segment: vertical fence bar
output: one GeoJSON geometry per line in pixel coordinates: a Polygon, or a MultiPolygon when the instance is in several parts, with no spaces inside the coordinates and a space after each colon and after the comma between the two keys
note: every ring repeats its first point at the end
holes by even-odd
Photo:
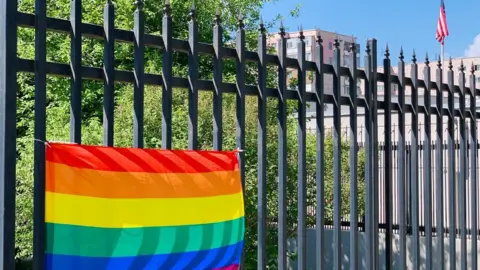
{"type": "Polygon", "coordinates": [[[71,46],[70,63],[72,75],[71,76],[70,110],[70,141],[76,143],[81,143],[81,102],[82,80],[81,74],[82,46],[81,28],[82,12],[82,4],[81,0],[72,0],[70,8],[71,38],[71,46]]]}
{"type": "Polygon", "coordinates": [[[266,54],[266,38],[263,20],[261,20],[259,29],[258,42],[258,54],[259,58],[258,69],[258,142],[257,148],[258,154],[258,218],[257,222],[258,230],[258,246],[257,269],[265,269],[267,264],[266,243],[266,221],[267,217],[266,178],[266,165],[267,161],[266,156],[266,109],[267,104],[266,89],[266,64],[265,60],[266,54]]]}
{"type": "MultiPolygon", "coordinates": [[[[357,186],[357,146],[358,148],[357,139],[357,64],[356,57],[353,57],[351,62],[350,71],[350,83],[349,81],[350,89],[350,155],[350,227],[350,269],[358,269],[359,262],[358,261],[358,212],[357,199],[358,195],[357,186]]],[[[356,46],[355,42],[352,42],[351,47],[352,54],[356,56],[356,46]]]]}
{"type": "Polygon", "coordinates": [[[366,77],[365,84],[365,95],[367,106],[365,110],[365,156],[366,154],[365,167],[366,193],[365,198],[365,223],[366,239],[365,243],[366,257],[366,269],[374,269],[374,262],[373,258],[374,250],[374,234],[373,215],[374,209],[373,205],[374,197],[373,189],[374,175],[373,159],[375,148],[373,144],[373,133],[376,132],[373,128],[373,111],[372,85],[376,84],[372,79],[372,71],[371,50],[370,50],[372,41],[368,40],[366,45],[365,68],[366,77]]]}
{"type": "Polygon", "coordinates": [[[467,135],[465,119],[466,107],[465,75],[464,71],[465,68],[462,60],[460,68],[459,79],[460,97],[460,119],[459,123],[460,135],[460,163],[459,196],[459,222],[461,242],[461,270],[467,270],[467,257],[466,250],[467,246],[466,231],[466,206],[467,208],[466,199],[466,178],[467,164],[466,141],[466,137],[467,135]]]}
{"type": "Polygon", "coordinates": [[[279,181],[278,192],[278,270],[287,270],[287,259],[286,255],[287,249],[287,236],[286,232],[287,228],[287,169],[288,165],[287,160],[287,99],[286,95],[287,85],[287,67],[286,62],[287,52],[287,45],[285,35],[285,29],[282,22],[280,29],[280,39],[278,49],[278,55],[280,64],[278,68],[278,88],[279,92],[278,107],[278,124],[279,128],[278,139],[279,146],[278,155],[278,177],[279,181]]]}
{"type": "Polygon", "coordinates": [[[436,124],[436,185],[436,221],[437,243],[437,252],[436,256],[438,261],[438,270],[443,270],[445,258],[444,251],[444,204],[443,195],[444,191],[443,186],[444,185],[443,180],[443,131],[443,72],[441,58],[439,57],[437,65],[436,75],[437,89],[436,107],[437,111],[436,124]]]}
{"type": "Polygon", "coordinates": [[[0,243],[1,247],[0,254],[0,267],[3,269],[15,269],[15,198],[16,190],[15,186],[16,178],[16,159],[14,158],[16,154],[16,100],[17,86],[16,77],[17,33],[16,19],[17,9],[17,1],[1,0],[0,3],[0,107],[0,180],[1,184],[0,193],[0,206],[3,211],[3,214],[0,220],[0,243]]]}
{"type": "Polygon", "coordinates": [[[316,261],[317,269],[325,270],[325,213],[324,209],[325,201],[325,192],[324,171],[325,167],[324,158],[324,153],[325,149],[324,142],[325,135],[324,124],[324,85],[323,62],[324,58],[322,40],[321,36],[317,36],[317,45],[315,49],[315,61],[317,69],[315,75],[315,84],[317,97],[316,110],[316,148],[317,152],[316,157],[316,186],[317,188],[316,195],[316,261]]]}
{"type": "Polygon", "coordinates": [[[135,38],[134,45],[134,73],[135,77],[134,90],[134,113],[133,130],[134,128],[133,137],[133,143],[134,147],[143,148],[144,144],[144,40],[144,21],[143,0],[136,0],[135,4],[136,8],[134,15],[134,34],[135,38]]]}
{"type": "Polygon", "coordinates": [[[169,1],[166,1],[164,7],[164,13],[162,25],[162,37],[164,45],[162,56],[162,76],[163,80],[162,85],[162,149],[172,149],[172,81],[173,77],[172,72],[173,57],[172,38],[172,16],[171,18],[172,10],[169,1]]]}
{"type": "Polygon", "coordinates": [[[432,165],[431,154],[431,116],[430,112],[431,104],[431,71],[429,65],[428,53],[425,58],[424,77],[425,87],[424,91],[425,119],[425,139],[424,150],[425,154],[424,163],[424,211],[425,221],[424,225],[426,238],[426,269],[428,270],[432,269],[432,189],[432,180],[431,169],[432,165]]]}
{"type": "Polygon", "coordinates": [[[406,186],[405,141],[405,67],[403,49],[401,49],[398,65],[399,94],[398,94],[400,110],[398,115],[399,125],[398,154],[398,181],[397,179],[398,199],[397,201],[399,210],[398,212],[399,216],[399,254],[400,252],[399,265],[400,269],[407,269],[406,258],[406,235],[407,231],[406,212],[406,192],[405,188],[406,186]]]}
{"type": "Polygon", "coordinates": [[[45,166],[46,116],[46,39],[47,26],[46,21],[47,6],[45,0],[36,0],[35,5],[36,24],[35,31],[35,108],[34,124],[35,126],[34,157],[34,207],[33,268],[36,270],[43,270],[45,261],[46,232],[45,219],[45,179],[46,175],[45,166]]]}
{"type": "Polygon", "coordinates": [[[371,39],[371,69],[372,75],[370,84],[373,104],[371,108],[372,112],[372,122],[373,134],[372,138],[373,156],[373,182],[372,189],[373,195],[372,199],[373,211],[372,219],[373,229],[372,241],[373,245],[373,251],[374,269],[379,269],[379,205],[378,201],[379,179],[379,168],[378,135],[378,109],[377,86],[377,58],[378,52],[376,39],[371,39]]]}
{"type": "Polygon", "coordinates": [[[411,150],[411,162],[410,166],[411,170],[411,179],[412,225],[412,233],[413,237],[412,242],[413,266],[415,270],[418,270],[420,266],[419,228],[419,177],[418,168],[419,170],[418,161],[418,122],[419,118],[418,107],[418,69],[416,55],[414,50],[412,58],[411,72],[412,88],[412,132],[411,143],[412,141],[411,150]]]}
{"type": "Polygon", "coordinates": [[[104,81],[103,120],[103,144],[106,146],[113,146],[114,142],[114,40],[115,42],[114,33],[114,6],[111,0],[107,0],[107,4],[104,8],[104,74],[105,77],[104,81]]]}
{"type": "Polygon", "coordinates": [[[456,200],[455,165],[455,137],[454,114],[454,99],[455,101],[454,89],[453,66],[450,57],[447,74],[448,92],[448,109],[449,113],[448,118],[448,155],[448,187],[449,207],[448,205],[449,213],[449,256],[450,270],[456,270],[456,212],[455,204],[456,200]]]}
{"type": "Polygon", "coordinates": [[[340,72],[341,63],[339,43],[338,37],[336,38],[334,44],[333,67],[334,72],[333,75],[333,92],[334,100],[333,104],[334,124],[334,143],[333,147],[334,157],[333,169],[334,173],[334,223],[334,262],[333,260],[334,269],[342,269],[341,236],[341,87],[340,83],[341,79],[340,72]]]}
{"type": "MultiPolygon", "coordinates": [[[[237,88],[236,97],[236,147],[242,151],[238,152],[239,167],[244,197],[245,195],[245,36],[243,16],[239,14],[236,38],[236,51],[237,55],[236,64],[236,84],[237,88]]],[[[241,259],[241,269],[245,269],[244,263],[245,257],[245,249],[243,249],[241,259]]]]}
{"type": "Polygon", "coordinates": [[[188,30],[189,45],[188,60],[188,69],[189,67],[188,76],[189,84],[188,107],[188,148],[194,150],[198,148],[198,77],[198,28],[196,8],[194,2],[193,2],[190,13],[190,20],[188,30]]]}
{"type": "Polygon", "coordinates": [[[306,242],[306,164],[306,104],[305,97],[306,87],[305,48],[305,42],[302,28],[300,28],[300,33],[298,45],[298,57],[297,57],[299,66],[298,75],[298,270],[306,270],[307,249],[306,242]]]}
{"type": "Polygon", "coordinates": [[[471,208],[471,240],[472,244],[471,253],[471,270],[476,270],[478,266],[478,253],[478,245],[477,241],[478,237],[477,212],[477,182],[477,148],[476,141],[477,143],[476,122],[476,83],[475,68],[472,61],[470,80],[470,117],[471,122],[470,129],[470,194],[471,202],[470,200],[471,208]]]}
{"type": "Polygon", "coordinates": [[[386,269],[391,269],[393,260],[392,255],[393,220],[392,219],[393,207],[392,200],[393,196],[392,187],[392,168],[393,164],[392,159],[392,130],[391,126],[392,122],[391,117],[392,106],[391,101],[391,65],[389,57],[390,55],[387,43],[384,56],[385,56],[383,63],[384,65],[384,78],[385,100],[384,114],[385,116],[385,165],[384,169],[385,177],[385,184],[384,188],[385,204],[386,226],[387,226],[385,235],[386,269]]]}
{"type": "Polygon", "coordinates": [[[221,25],[220,11],[217,8],[217,12],[215,16],[213,34],[214,61],[213,68],[213,82],[214,86],[213,103],[213,150],[222,150],[222,83],[223,62],[222,58],[223,40],[223,28],[221,25]]]}

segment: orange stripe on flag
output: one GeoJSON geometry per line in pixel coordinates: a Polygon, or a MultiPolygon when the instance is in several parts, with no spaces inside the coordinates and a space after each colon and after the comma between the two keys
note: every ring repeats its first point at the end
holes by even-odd
{"type": "Polygon", "coordinates": [[[206,197],[235,194],[241,192],[240,177],[238,172],[234,171],[224,171],[197,173],[155,173],[133,172],[121,172],[103,171],[71,167],[63,164],[51,162],[46,162],[46,168],[47,178],[46,187],[46,191],[66,194],[95,197],[110,198],[175,198],[206,197]]]}

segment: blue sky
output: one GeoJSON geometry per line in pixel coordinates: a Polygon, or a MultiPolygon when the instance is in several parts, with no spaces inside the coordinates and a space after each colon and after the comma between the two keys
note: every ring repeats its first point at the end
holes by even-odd
{"type": "MultiPolygon", "coordinates": [[[[301,23],[304,29],[318,28],[334,32],[353,35],[357,37],[362,47],[362,57],[364,52],[365,39],[370,38],[377,38],[379,51],[388,43],[393,58],[397,56],[401,45],[409,62],[414,47],[417,53],[417,57],[423,60],[426,52],[432,57],[440,53],[440,45],[435,38],[435,34],[439,11],[440,0],[289,0],[279,0],[275,3],[267,3],[262,13],[266,21],[272,19],[279,13],[286,18],[284,24],[287,29],[295,32],[301,23]],[[300,14],[298,18],[289,18],[289,11],[295,8],[296,4],[301,4],[300,14]]],[[[479,20],[480,0],[445,0],[447,19],[450,34],[445,43],[445,57],[480,56],[480,27],[479,20]]]]}

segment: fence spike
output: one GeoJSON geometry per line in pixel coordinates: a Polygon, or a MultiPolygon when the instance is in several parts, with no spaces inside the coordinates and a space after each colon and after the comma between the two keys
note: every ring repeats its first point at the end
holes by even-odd
{"type": "Polygon", "coordinates": [[[440,70],[442,66],[441,58],[440,54],[438,57],[438,58],[437,66],[440,70]]]}
{"type": "Polygon", "coordinates": [[[452,60],[452,57],[449,58],[449,63],[448,68],[451,72],[453,68],[452,60]]]}
{"type": "Polygon", "coordinates": [[[237,19],[237,28],[239,29],[243,29],[245,25],[244,22],[244,18],[242,13],[240,12],[237,19]]]}
{"type": "Polygon", "coordinates": [[[465,70],[465,68],[464,63],[462,58],[461,61],[460,68],[460,72],[462,72],[462,74],[465,70]]]}
{"type": "Polygon", "coordinates": [[[400,51],[400,53],[399,58],[402,63],[404,60],[403,46],[401,46],[400,51]]]}
{"type": "Polygon", "coordinates": [[[388,60],[389,56],[390,56],[388,43],[386,43],[386,46],[384,54],[385,58],[387,58],[388,60]]]}
{"type": "Polygon", "coordinates": [[[415,49],[413,49],[412,58],[412,62],[415,64],[417,60],[416,55],[415,49]]]}
{"type": "Polygon", "coordinates": [[[430,62],[429,59],[428,52],[426,52],[425,60],[425,64],[428,68],[430,62]]]}

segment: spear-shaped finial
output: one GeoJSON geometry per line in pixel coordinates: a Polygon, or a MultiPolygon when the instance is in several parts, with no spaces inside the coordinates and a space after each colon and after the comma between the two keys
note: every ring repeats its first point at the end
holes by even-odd
{"type": "Polygon", "coordinates": [[[425,65],[428,66],[429,66],[430,60],[429,62],[428,52],[426,52],[425,61],[425,65]]]}
{"type": "Polygon", "coordinates": [[[221,21],[220,12],[220,7],[217,7],[214,20],[215,25],[220,25],[221,21]]]}
{"type": "Polygon", "coordinates": [[[170,5],[170,0],[165,0],[164,5],[163,12],[164,10],[164,15],[170,17],[172,13],[171,4],[170,5]]]}
{"type": "Polygon", "coordinates": [[[367,40],[366,46],[366,50],[365,51],[367,55],[370,55],[371,51],[370,46],[370,44],[367,40]]]}
{"type": "Polygon", "coordinates": [[[142,10],[143,8],[143,1],[141,0],[136,0],[134,3],[136,7],[137,10],[142,10]]]}
{"type": "Polygon", "coordinates": [[[466,71],[465,70],[465,67],[463,61],[463,59],[461,59],[460,70],[462,72],[466,71]]]}
{"type": "Polygon", "coordinates": [[[237,24],[238,28],[243,29],[245,25],[244,22],[244,17],[242,12],[239,12],[239,14],[237,20],[238,20],[237,24]]]}
{"type": "Polygon", "coordinates": [[[319,35],[318,33],[317,38],[316,40],[318,45],[322,45],[323,41],[323,40],[320,34],[319,35]]]}
{"type": "Polygon", "coordinates": [[[285,33],[285,28],[283,23],[283,19],[281,19],[280,22],[280,27],[279,31],[280,30],[279,34],[283,37],[285,36],[286,32],[285,33]]]}
{"type": "Polygon", "coordinates": [[[404,60],[404,56],[403,47],[401,46],[400,50],[399,59],[402,63],[404,60]]]}
{"type": "Polygon", "coordinates": [[[192,1],[192,6],[190,12],[190,16],[192,20],[195,20],[196,18],[196,13],[195,0],[192,1]]]}
{"type": "Polygon", "coordinates": [[[387,58],[388,60],[389,56],[390,56],[388,43],[386,43],[386,48],[384,54],[385,58],[387,58]]]}
{"type": "Polygon", "coordinates": [[[442,57],[438,56],[437,67],[440,69],[442,66],[441,58],[442,57]]]}
{"type": "Polygon", "coordinates": [[[449,63],[448,67],[450,71],[453,69],[452,58],[451,56],[449,59],[449,63]]]}
{"type": "Polygon", "coordinates": [[[299,34],[299,38],[300,40],[304,40],[305,38],[303,31],[302,23],[301,25],[300,23],[299,34]]]}
{"type": "Polygon", "coordinates": [[[339,45],[340,45],[339,41],[338,34],[339,33],[335,32],[335,37],[334,44],[333,44],[335,48],[335,49],[339,49],[339,45]]]}
{"type": "Polygon", "coordinates": [[[415,64],[417,60],[416,55],[415,49],[413,49],[412,58],[412,62],[415,64]]]}
{"type": "Polygon", "coordinates": [[[472,60],[471,66],[471,70],[470,71],[473,76],[475,72],[475,67],[473,62],[472,60]]]}
{"type": "Polygon", "coordinates": [[[264,34],[265,32],[265,27],[264,23],[263,18],[264,17],[260,16],[260,20],[259,27],[258,29],[261,34],[264,34]]]}

